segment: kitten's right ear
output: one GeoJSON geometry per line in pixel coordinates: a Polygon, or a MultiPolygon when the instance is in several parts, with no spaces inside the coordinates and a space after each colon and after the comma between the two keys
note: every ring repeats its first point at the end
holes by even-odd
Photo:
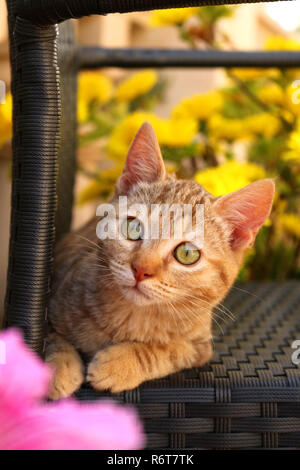
{"type": "Polygon", "coordinates": [[[138,131],[132,143],[128,153],[126,163],[123,172],[116,185],[116,190],[119,195],[123,195],[127,194],[131,187],[138,182],[144,182],[151,183],[165,178],[166,172],[165,167],[155,132],[152,126],[147,122],[145,122],[138,131]]]}

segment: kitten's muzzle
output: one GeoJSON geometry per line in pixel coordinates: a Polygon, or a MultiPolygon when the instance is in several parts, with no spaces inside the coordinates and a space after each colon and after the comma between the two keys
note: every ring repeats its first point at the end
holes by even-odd
{"type": "Polygon", "coordinates": [[[142,266],[137,263],[132,263],[132,270],[137,283],[154,276],[154,270],[146,266],[142,266]]]}

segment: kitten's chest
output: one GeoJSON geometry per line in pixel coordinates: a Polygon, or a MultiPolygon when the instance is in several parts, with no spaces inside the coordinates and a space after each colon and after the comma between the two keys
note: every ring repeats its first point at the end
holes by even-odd
{"type": "Polygon", "coordinates": [[[110,335],[113,343],[128,341],[133,341],[149,343],[168,343],[180,334],[180,333],[172,323],[168,317],[168,315],[164,315],[163,306],[161,310],[147,309],[139,309],[132,305],[117,309],[109,315],[110,321],[107,327],[107,331],[110,335]]]}
{"type": "Polygon", "coordinates": [[[110,312],[100,312],[96,322],[92,321],[86,321],[81,324],[80,332],[78,329],[73,339],[73,341],[78,349],[87,354],[91,355],[95,354],[98,350],[103,349],[111,345],[129,341],[130,342],[159,343],[169,343],[175,336],[175,332],[166,325],[162,325],[160,319],[153,319],[153,317],[145,312],[139,314],[135,313],[120,311],[110,312]]]}

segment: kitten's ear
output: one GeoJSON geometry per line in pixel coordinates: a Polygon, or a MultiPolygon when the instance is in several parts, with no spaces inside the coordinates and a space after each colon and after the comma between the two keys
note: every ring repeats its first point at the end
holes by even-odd
{"type": "Polygon", "coordinates": [[[117,183],[116,187],[118,194],[126,194],[133,185],[141,181],[149,183],[164,179],[166,172],[165,167],[157,139],[154,129],[147,121],[140,128],[133,141],[129,150],[125,166],[122,174],[117,183]]]}
{"type": "Polygon", "coordinates": [[[218,214],[228,222],[232,227],[231,242],[233,249],[252,247],[255,240],[256,234],[269,215],[271,210],[274,195],[275,187],[273,180],[269,179],[264,179],[253,183],[237,191],[221,197],[216,201],[215,206],[218,214]]]}

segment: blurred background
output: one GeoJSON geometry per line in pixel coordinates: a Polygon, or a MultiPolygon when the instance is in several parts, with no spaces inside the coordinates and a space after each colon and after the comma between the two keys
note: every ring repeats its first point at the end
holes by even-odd
{"type": "MultiPolygon", "coordinates": [[[[94,215],[96,206],[111,195],[114,184],[122,169],[130,142],[142,122],[148,119],[155,128],[169,172],[177,172],[179,177],[194,179],[216,196],[233,191],[255,180],[268,176],[276,178],[277,190],[273,212],[260,233],[255,246],[250,253],[240,274],[240,280],[300,278],[300,206],[300,86],[296,81],[300,76],[300,69],[281,70],[277,69],[174,69],[129,71],[111,68],[79,74],[78,86],[78,164],[73,221],[73,228],[77,228],[94,215]]],[[[78,44],[110,47],[130,47],[200,49],[255,50],[300,50],[300,6],[298,2],[281,2],[261,5],[221,6],[170,10],[122,15],[94,16],[74,21],[78,44]]],[[[5,290],[9,228],[11,139],[11,97],[9,91],[10,78],[5,0],[0,0],[0,79],[7,84],[7,98],[0,107],[0,319],[2,314],[5,290]]]]}

